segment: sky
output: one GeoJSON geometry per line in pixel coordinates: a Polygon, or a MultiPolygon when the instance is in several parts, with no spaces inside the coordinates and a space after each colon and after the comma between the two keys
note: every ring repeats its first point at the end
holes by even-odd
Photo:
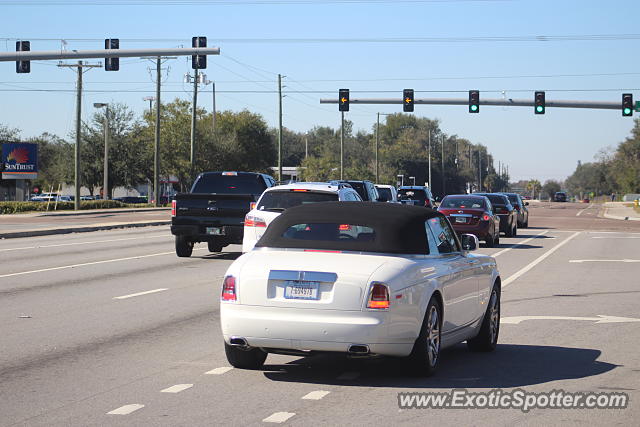
{"type": "MultiPolygon", "coordinates": [[[[30,40],[32,51],[103,49],[105,38],[120,38],[120,49],[190,47],[192,36],[207,36],[209,47],[220,47],[221,55],[208,57],[207,79],[216,83],[216,110],[248,110],[261,114],[272,128],[278,124],[277,77],[283,74],[283,126],[302,133],[316,126],[340,127],[340,115],[336,104],[320,104],[320,98],[337,98],[338,88],[350,88],[353,98],[400,98],[405,87],[414,89],[416,98],[468,98],[468,90],[478,89],[482,98],[533,99],[534,90],[546,90],[546,100],[584,100],[621,102],[622,92],[634,93],[634,100],[640,99],[640,30],[633,29],[640,12],[639,1],[541,0],[131,0],[0,0],[0,52],[14,52],[16,40],[30,40]]],[[[439,120],[443,132],[486,145],[496,161],[508,165],[512,182],[520,179],[563,180],[574,171],[578,161],[589,162],[602,148],[615,147],[629,135],[634,121],[617,110],[595,110],[547,108],[545,115],[534,115],[533,107],[482,106],[479,114],[470,114],[466,106],[416,105],[414,115],[439,120]]],[[[15,62],[0,62],[0,124],[20,129],[23,138],[50,132],[73,141],[76,95],[74,70],[57,67],[57,61],[32,61],[30,74],[15,74],[15,62]]],[[[91,120],[94,102],[124,103],[141,115],[150,104],[142,98],[155,95],[154,63],[142,58],[122,58],[118,73],[95,68],[84,73],[83,120],[91,120]]],[[[183,57],[164,63],[162,100],[191,99],[192,86],[184,82],[185,73],[192,73],[190,59],[183,57]]],[[[401,105],[353,105],[344,118],[353,121],[355,130],[372,131],[378,114],[401,113],[401,105]]],[[[200,88],[199,107],[212,110],[212,84],[200,88]]]]}

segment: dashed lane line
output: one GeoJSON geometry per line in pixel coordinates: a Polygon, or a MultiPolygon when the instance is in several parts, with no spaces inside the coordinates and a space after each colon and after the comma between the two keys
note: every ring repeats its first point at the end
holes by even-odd
{"type": "Polygon", "coordinates": [[[262,420],[263,422],[272,423],[282,423],[286,421],[295,415],[295,413],[285,412],[277,412],[262,420]]]}
{"type": "Polygon", "coordinates": [[[133,240],[148,239],[163,238],[172,237],[174,236],[160,235],[155,236],[149,236],[130,238],[126,238],[114,239],[95,241],[83,242],[79,242],[59,244],[41,245],[26,247],[10,248],[4,249],[0,249],[0,252],[14,251],[19,250],[25,250],[45,248],[50,248],[80,245],[92,244],[105,243],[125,241],[133,240]]]}
{"type": "Polygon", "coordinates": [[[508,251],[517,247],[522,246],[532,240],[536,239],[545,234],[549,231],[548,230],[540,233],[530,238],[526,239],[523,241],[515,244],[510,247],[503,249],[500,251],[490,256],[495,257],[499,256],[508,251]]]}
{"type": "Polygon", "coordinates": [[[128,404],[130,405],[125,405],[111,411],[106,414],[110,415],[127,415],[144,407],[146,405],[138,404],[128,404]]]}
{"type": "Polygon", "coordinates": [[[233,369],[233,367],[219,367],[212,370],[205,372],[205,375],[221,375],[233,369]]]}
{"type": "Polygon", "coordinates": [[[302,399],[307,400],[320,400],[331,392],[328,391],[318,390],[319,391],[314,391],[309,393],[302,397],[302,399]]]}
{"type": "Polygon", "coordinates": [[[165,389],[161,390],[162,393],[178,393],[193,387],[193,384],[179,384],[172,386],[165,389]]]}
{"type": "Polygon", "coordinates": [[[119,300],[126,299],[134,297],[146,295],[160,292],[168,290],[168,288],[160,288],[158,289],[136,293],[127,295],[115,297],[112,299],[117,299],[119,300]]]}

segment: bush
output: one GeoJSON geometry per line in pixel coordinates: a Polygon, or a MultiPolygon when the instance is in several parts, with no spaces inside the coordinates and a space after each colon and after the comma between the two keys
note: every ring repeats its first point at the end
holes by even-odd
{"type": "MultiPolygon", "coordinates": [[[[5,201],[0,203],[0,214],[11,214],[27,212],[43,212],[47,211],[47,202],[23,202],[5,201]]],[[[142,208],[153,207],[153,204],[126,204],[118,201],[110,200],[93,200],[89,201],[80,201],[81,210],[100,209],[125,208],[142,208]]],[[[57,202],[56,211],[65,210],[74,210],[74,202],[57,202]]],[[[48,211],[54,211],[55,202],[49,202],[48,211]]]]}

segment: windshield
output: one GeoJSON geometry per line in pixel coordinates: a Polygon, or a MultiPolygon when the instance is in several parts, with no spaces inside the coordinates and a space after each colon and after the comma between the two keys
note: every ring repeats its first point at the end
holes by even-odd
{"type": "Polygon", "coordinates": [[[393,199],[391,189],[389,188],[382,187],[377,187],[377,192],[378,190],[379,195],[385,202],[390,201],[393,199]]]}
{"type": "Polygon", "coordinates": [[[264,190],[266,186],[261,176],[252,174],[225,175],[216,173],[201,175],[194,184],[191,192],[196,193],[238,194],[261,194],[264,190]]]}
{"type": "Polygon", "coordinates": [[[398,198],[401,200],[419,200],[423,201],[426,200],[426,195],[424,191],[419,189],[400,189],[398,192],[398,198]]]}
{"type": "Polygon", "coordinates": [[[464,208],[479,209],[484,208],[484,201],[479,198],[455,198],[445,197],[441,203],[440,208],[464,208]]]}
{"type": "Polygon", "coordinates": [[[508,198],[511,203],[512,204],[514,205],[519,204],[519,200],[517,195],[507,195],[508,198]]]}
{"type": "Polygon", "coordinates": [[[271,191],[264,193],[258,204],[257,209],[260,210],[268,210],[281,211],[296,206],[304,204],[331,201],[338,201],[338,197],[337,193],[332,193],[290,190],[284,191],[271,191]]]}
{"type": "Polygon", "coordinates": [[[368,193],[367,192],[365,186],[363,182],[352,181],[348,181],[348,182],[355,191],[359,194],[363,201],[369,201],[368,193]]]}

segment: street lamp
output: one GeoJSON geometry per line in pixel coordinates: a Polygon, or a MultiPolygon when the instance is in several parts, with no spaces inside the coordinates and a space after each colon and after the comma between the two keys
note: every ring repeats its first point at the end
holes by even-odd
{"type": "Polygon", "coordinates": [[[413,180],[413,184],[411,185],[415,186],[415,176],[411,176],[408,178],[413,180]]]}
{"type": "Polygon", "coordinates": [[[404,174],[400,175],[397,175],[397,177],[399,180],[400,186],[404,186],[404,174]]]}
{"type": "Polygon", "coordinates": [[[148,101],[149,103],[149,112],[151,115],[152,111],[152,106],[153,100],[154,102],[156,98],[153,96],[147,96],[142,98],[144,102],[145,101],[148,101]]]}
{"type": "Polygon", "coordinates": [[[104,131],[104,136],[105,140],[104,145],[104,162],[103,185],[103,199],[105,200],[109,199],[108,182],[108,156],[109,134],[109,104],[105,103],[95,103],[92,105],[96,108],[105,108],[104,131]]]}

